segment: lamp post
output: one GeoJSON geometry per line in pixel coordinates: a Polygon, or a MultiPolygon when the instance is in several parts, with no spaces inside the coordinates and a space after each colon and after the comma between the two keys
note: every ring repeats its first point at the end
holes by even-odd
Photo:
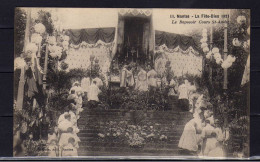
{"type": "MultiPolygon", "coordinates": [[[[227,25],[225,22],[224,29],[224,60],[226,60],[228,51],[227,46],[227,25]]],[[[226,90],[227,88],[227,81],[228,83],[227,76],[227,68],[224,68],[224,74],[223,89],[226,90]]]]}

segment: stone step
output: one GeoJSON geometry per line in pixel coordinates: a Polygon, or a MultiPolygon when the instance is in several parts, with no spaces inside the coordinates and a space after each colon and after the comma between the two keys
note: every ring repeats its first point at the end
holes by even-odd
{"type": "MultiPolygon", "coordinates": [[[[131,147],[128,143],[122,142],[116,141],[118,142],[103,141],[105,142],[90,141],[89,142],[85,142],[79,143],[80,148],[89,147],[117,147],[121,148],[126,147],[131,147]]],[[[145,142],[147,143],[143,146],[146,148],[165,149],[173,149],[178,148],[178,141],[168,141],[163,143],[162,141],[158,141],[158,143],[153,143],[145,142]]]]}
{"type": "Polygon", "coordinates": [[[117,116],[122,115],[126,115],[130,114],[137,113],[147,114],[148,116],[152,115],[153,116],[171,116],[173,115],[188,116],[192,114],[189,112],[184,112],[168,111],[141,111],[121,110],[113,111],[115,110],[101,110],[103,111],[97,110],[83,110],[81,113],[81,115],[87,115],[91,116],[100,115],[106,115],[110,116],[117,115],[117,116]]]}
{"type": "Polygon", "coordinates": [[[117,155],[122,155],[127,152],[131,154],[128,154],[133,156],[138,154],[136,153],[153,153],[154,155],[155,156],[163,153],[166,154],[177,154],[179,150],[178,148],[170,149],[164,148],[166,149],[160,148],[162,149],[158,148],[141,148],[123,147],[97,147],[85,146],[87,147],[82,147],[78,149],[78,152],[80,152],[80,155],[85,154],[89,151],[94,152],[108,152],[112,153],[109,155],[113,154],[113,152],[117,153],[117,155]]]}
{"type": "MultiPolygon", "coordinates": [[[[77,135],[80,137],[86,137],[90,135],[97,135],[99,133],[105,134],[103,132],[96,130],[80,130],[80,131],[77,135]]],[[[168,135],[172,136],[172,135],[176,136],[176,135],[180,136],[182,133],[182,131],[172,130],[170,131],[160,131],[160,135],[168,135]]],[[[147,134],[149,134],[148,132],[147,134]]]]}
{"type": "MultiPolygon", "coordinates": [[[[85,114],[81,113],[80,115],[81,117],[80,119],[86,118],[84,119],[102,118],[131,118],[136,115],[128,114],[85,114]]],[[[141,115],[141,117],[143,117],[153,119],[177,119],[184,118],[182,119],[191,118],[191,115],[189,114],[185,115],[175,114],[159,115],[158,115],[144,114],[146,115],[141,115]]],[[[136,116],[138,116],[137,114],[136,116]]]]}
{"type": "MultiPolygon", "coordinates": [[[[118,152],[114,152],[96,151],[84,151],[78,150],[78,156],[94,156],[95,159],[99,157],[98,156],[107,156],[111,157],[107,159],[122,159],[123,157],[121,156],[125,156],[124,158],[131,159],[129,158],[133,158],[133,157],[130,156],[138,156],[134,158],[138,158],[143,157],[146,157],[144,156],[151,158],[158,159],[158,156],[162,156],[160,157],[167,156],[178,156],[178,150],[175,152],[166,153],[164,152],[159,152],[153,153],[143,152],[137,151],[133,153],[131,152],[124,152],[120,151],[118,152]]],[[[104,159],[103,157],[101,158],[104,159]]]]}
{"type": "MultiPolygon", "coordinates": [[[[93,130],[94,131],[86,130],[80,130],[80,131],[77,135],[80,137],[96,136],[98,136],[99,133],[106,135],[108,133],[101,132],[103,131],[93,130]]],[[[160,132],[160,135],[166,135],[167,137],[170,136],[181,136],[182,132],[183,131],[172,131],[170,132],[160,132]]],[[[151,133],[149,132],[146,133],[147,135],[151,133]]]]}
{"type": "MultiPolygon", "coordinates": [[[[83,137],[85,138],[80,138],[81,142],[80,143],[81,146],[86,146],[84,145],[88,146],[88,143],[91,142],[102,143],[100,144],[105,143],[114,143],[123,142],[121,141],[125,142],[125,139],[117,138],[113,138],[99,139],[95,137],[83,137]]],[[[177,144],[179,142],[180,136],[179,137],[175,136],[177,137],[172,137],[167,139],[167,141],[173,144],[177,144]]],[[[155,139],[148,139],[144,140],[148,143],[151,142],[157,142],[161,143],[163,141],[157,138],[155,139]]]]}
{"type": "MultiPolygon", "coordinates": [[[[175,125],[169,124],[160,124],[158,125],[152,125],[154,129],[159,130],[176,130],[183,129],[185,126],[185,124],[179,124],[175,125]]],[[[76,126],[78,126],[78,128],[83,130],[84,129],[89,129],[89,130],[93,129],[96,130],[94,129],[107,128],[107,130],[110,126],[109,125],[105,125],[97,123],[95,125],[91,124],[91,125],[87,123],[88,124],[80,123],[76,126]]],[[[130,124],[128,125],[133,125],[131,124],[130,124]]],[[[111,127],[114,128],[114,126],[111,127]]]]}

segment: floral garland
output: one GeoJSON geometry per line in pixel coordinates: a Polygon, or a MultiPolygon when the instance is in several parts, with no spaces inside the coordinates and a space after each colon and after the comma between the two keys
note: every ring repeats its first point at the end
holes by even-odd
{"type": "Polygon", "coordinates": [[[70,47],[75,49],[84,48],[98,48],[96,47],[100,48],[100,46],[104,46],[110,49],[111,51],[113,47],[115,43],[116,42],[106,43],[100,40],[98,40],[95,44],[91,44],[87,43],[84,41],[81,43],[77,45],[71,44],[69,45],[70,47]]]}
{"type": "Polygon", "coordinates": [[[177,47],[173,49],[170,49],[164,44],[160,46],[156,48],[158,48],[159,49],[154,51],[157,53],[158,53],[162,52],[160,53],[167,52],[172,53],[176,52],[180,52],[184,54],[187,54],[192,53],[196,55],[199,55],[199,52],[193,49],[195,48],[191,47],[190,47],[186,50],[181,49],[178,45],[177,47]]]}

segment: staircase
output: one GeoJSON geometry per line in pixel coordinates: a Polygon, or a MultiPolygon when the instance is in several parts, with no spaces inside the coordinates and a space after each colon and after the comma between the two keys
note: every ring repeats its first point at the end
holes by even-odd
{"type": "Polygon", "coordinates": [[[171,156],[178,155],[178,143],[184,127],[187,122],[192,118],[192,114],[188,112],[184,112],[164,111],[147,111],[145,112],[141,111],[111,110],[96,110],[92,109],[92,110],[85,108],[83,112],[81,113],[81,117],[78,121],[78,126],[81,131],[77,134],[81,140],[78,151],[79,156],[171,156]],[[165,140],[156,139],[151,141],[146,141],[142,148],[134,148],[130,146],[126,141],[122,142],[117,138],[100,139],[99,135],[97,134],[103,131],[106,124],[111,121],[116,122],[125,121],[131,124],[138,122],[145,124],[153,123],[155,128],[164,131],[159,131],[161,135],[167,136],[167,139],[165,140]],[[133,113],[137,118],[133,118],[133,113]]]}

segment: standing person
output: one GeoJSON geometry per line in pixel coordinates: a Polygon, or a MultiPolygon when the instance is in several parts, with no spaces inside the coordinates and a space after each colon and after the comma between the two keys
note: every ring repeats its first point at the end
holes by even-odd
{"type": "Polygon", "coordinates": [[[178,102],[177,87],[176,89],[177,85],[177,84],[175,80],[173,79],[175,78],[172,78],[169,85],[169,90],[168,95],[169,105],[173,110],[178,112],[178,102]]]}
{"type": "Polygon", "coordinates": [[[132,71],[133,70],[129,67],[131,66],[124,65],[124,66],[121,72],[120,79],[120,87],[130,87],[134,86],[134,79],[132,71]]]}
{"type": "Polygon", "coordinates": [[[127,85],[127,78],[126,80],[127,72],[127,65],[124,65],[121,71],[120,76],[120,87],[126,87],[127,85]]]}
{"type": "Polygon", "coordinates": [[[157,85],[157,73],[154,69],[153,70],[149,64],[148,66],[148,70],[149,70],[147,74],[148,82],[149,89],[153,90],[156,89],[157,85]]]}
{"type": "Polygon", "coordinates": [[[147,76],[147,72],[141,67],[140,66],[140,70],[137,76],[136,89],[140,91],[144,91],[144,92],[148,91],[148,87],[147,76]]]}
{"type": "Polygon", "coordinates": [[[87,95],[88,97],[88,101],[90,108],[96,107],[99,101],[99,100],[98,96],[101,91],[100,90],[96,84],[97,84],[96,81],[93,81],[89,88],[87,95]]]}
{"type": "Polygon", "coordinates": [[[179,104],[182,111],[189,111],[189,102],[188,95],[189,93],[188,80],[185,80],[183,84],[180,85],[178,89],[179,97],[179,104]]]}

